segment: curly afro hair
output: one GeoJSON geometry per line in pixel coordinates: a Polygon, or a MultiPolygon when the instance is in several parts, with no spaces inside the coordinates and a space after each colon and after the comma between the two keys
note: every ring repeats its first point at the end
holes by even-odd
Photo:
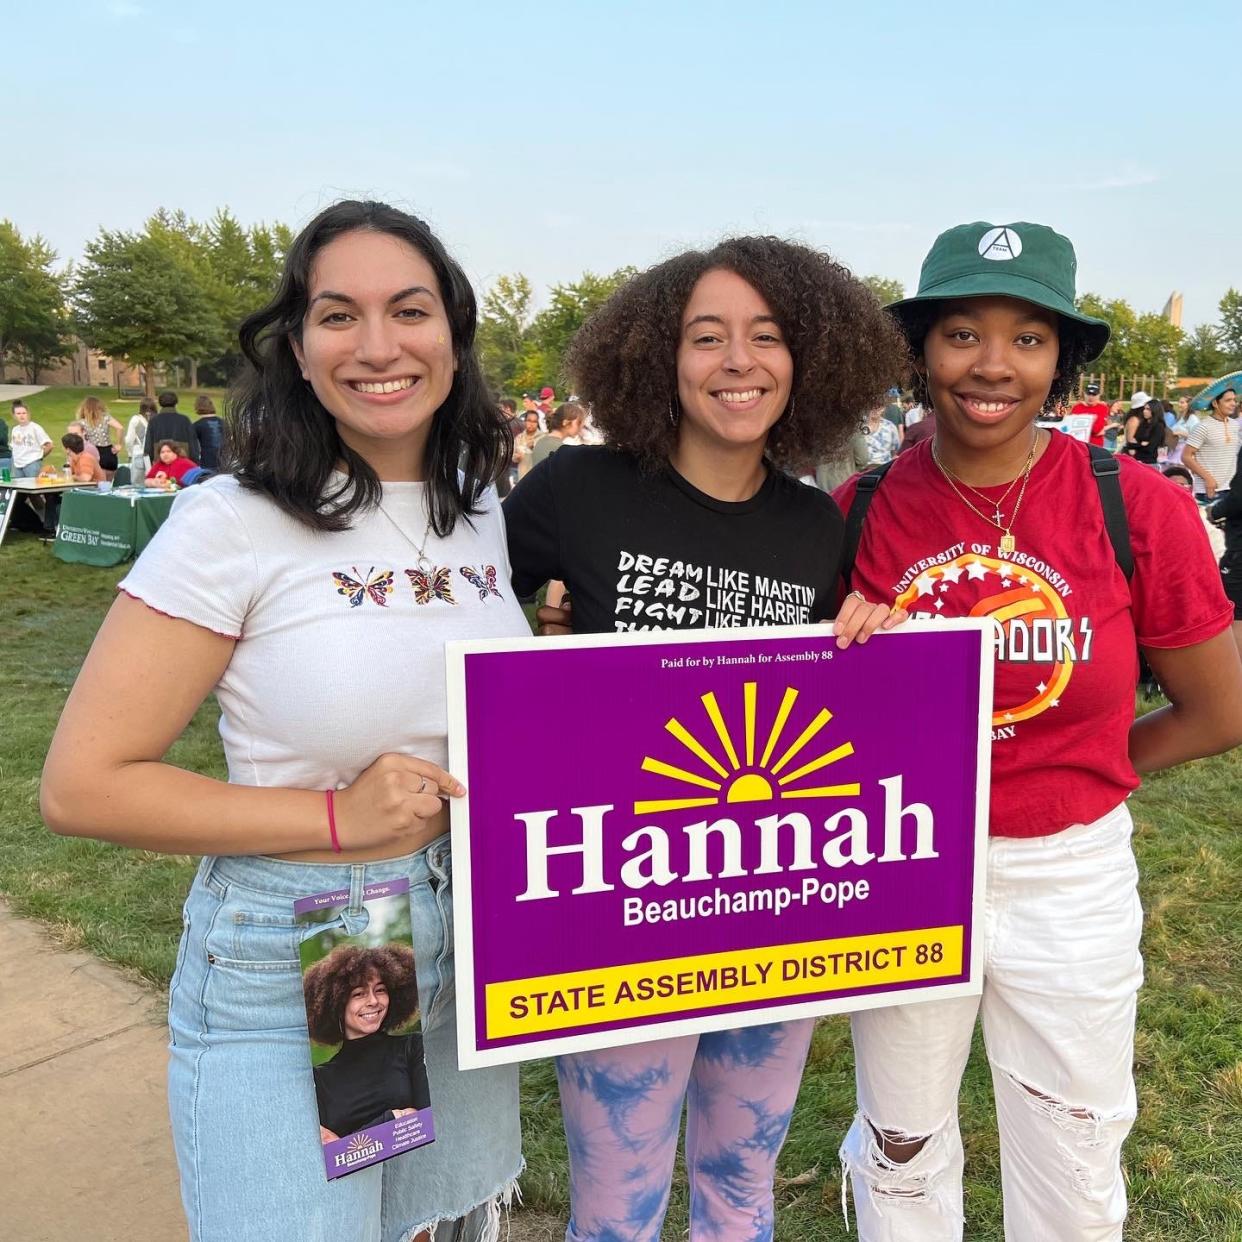
{"type": "Polygon", "coordinates": [[[374,974],[386,986],[389,996],[389,1006],[380,1030],[386,1030],[404,1024],[419,1008],[414,954],[408,946],[392,944],[376,948],[364,948],[348,945],[339,946],[304,973],[303,984],[310,1036],[316,1042],[329,1045],[342,1043],[344,1037],[343,1022],[346,1004],[353,989],[364,986],[374,974]]]}
{"type": "Polygon", "coordinates": [[[669,413],[678,396],[676,358],[684,311],[696,283],[706,272],[723,269],[741,276],[761,294],[778,322],[795,364],[790,410],[769,431],[766,453],[777,467],[798,471],[837,455],[858,427],[862,418],[910,364],[904,338],[864,284],[822,251],[774,237],[737,237],[724,240],[708,250],[686,252],[644,271],[626,283],[585,322],[569,346],[565,366],[580,398],[591,406],[595,421],[612,447],[634,454],[649,468],[659,468],[673,452],[678,434],[669,413]]]}
{"type": "MultiPolygon", "coordinates": [[[[1059,373],[1053,380],[1043,405],[1044,409],[1053,409],[1060,403],[1068,400],[1077,392],[1079,380],[1087,365],[1097,354],[1098,347],[1094,346],[1089,334],[1072,320],[1058,315],[1059,352],[1057,368],[1059,373]]],[[[893,317],[906,337],[911,357],[916,360],[921,359],[926,337],[949,304],[946,300],[907,304],[893,317]]],[[[914,366],[910,376],[911,387],[916,401],[928,408],[933,408],[924,373],[914,366]]]]}

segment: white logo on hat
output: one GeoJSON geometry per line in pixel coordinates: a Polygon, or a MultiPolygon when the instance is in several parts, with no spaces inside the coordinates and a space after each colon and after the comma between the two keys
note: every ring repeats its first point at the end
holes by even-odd
{"type": "Polygon", "coordinates": [[[979,243],[978,252],[984,259],[1003,261],[1018,257],[1022,250],[1022,243],[1018,234],[1009,227],[993,228],[985,233],[979,243]]]}

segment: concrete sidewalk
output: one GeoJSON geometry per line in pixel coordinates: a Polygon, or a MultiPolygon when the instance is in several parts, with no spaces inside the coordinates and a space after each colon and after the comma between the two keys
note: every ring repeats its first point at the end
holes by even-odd
{"type": "Polygon", "coordinates": [[[11,400],[31,396],[43,391],[46,386],[40,385],[0,384],[0,400],[11,400]]]}
{"type": "Polygon", "coordinates": [[[166,1107],[164,1076],[166,1039],[161,996],[87,954],[56,949],[38,925],[15,917],[0,903],[0,1197],[3,1237],[26,1242],[64,1242],[71,1238],[107,1242],[176,1242],[186,1238],[166,1107]]]}
{"type": "MultiPolygon", "coordinates": [[[[15,917],[0,901],[0,1237],[13,1242],[184,1242],[187,1234],[180,1202],[165,1096],[166,1039],[164,995],[88,954],[57,949],[39,924],[15,917]]],[[[563,1224],[537,1213],[519,1212],[512,1216],[511,1242],[546,1242],[563,1237],[563,1224]]]]}

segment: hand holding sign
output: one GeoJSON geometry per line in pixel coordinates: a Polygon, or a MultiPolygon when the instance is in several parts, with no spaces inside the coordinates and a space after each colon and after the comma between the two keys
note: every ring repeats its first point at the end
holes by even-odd
{"type": "Polygon", "coordinates": [[[381,756],[350,785],[336,794],[336,818],[340,840],[345,851],[391,846],[406,850],[414,848],[410,837],[422,830],[442,811],[442,797],[462,797],[465,787],[448,772],[424,759],[390,752],[381,756]]]}

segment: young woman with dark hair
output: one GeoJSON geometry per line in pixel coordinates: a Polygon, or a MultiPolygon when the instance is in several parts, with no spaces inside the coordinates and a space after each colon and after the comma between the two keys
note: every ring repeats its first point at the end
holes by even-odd
{"type": "MultiPolygon", "coordinates": [[[[751,237],[680,255],[632,279],[590,318],[569,348],[568,370],[610,446],[565,447],[527,474],[505,503],[515,590],[529,595],[550,578],[563,580],[572,594],[573,625],[579,633],[821,621],[837,614],[843,520],[832,498],[785,472],[832,456],[856,432],[859,413],[878,402],[906,360],[902,340],[867,288],[821,252],[777,239],[751,237]],[[625,587],[627,554],[727,574],[739,587],[716,611],[655,591],[644,597],[625,587]],[[751,585],[759,575],[780,586],[785,604],[778,611],[751,585]]],[[[691,1187],[690,1239],[726,1242],[772,1237],[774,1167],[789,1124],[814,1023],[810,1019],[640,1043],[560,1057],[557,1068],[570,1158],[571,1209],[568,1242],[656,1242],[665,1217],[683,1103],[688,1100],[686,1158],[691,1187]]],[[[842,647],[901,618],[854,595],[846,600],[835,623],[842,647]]]]}
{"type": "Polygon", "coordinates": [[[1154,466],[1159,462],[1159,450],[1166,444],[1167,430],[1164,421],[1162,403],[1144,393],[1136,392],[1131,399],[1131,412],[1125,423],[1125,442],[1121,451],[1143,464],[1154,466]]]}
{"type": "Polygon", "coordinates": [[[315,1067],[314,1076],[323,1143],[431,1106],[421,1036],[417,1031],[394,1035],[389,1032],[406,1024],[418,1011],[418,996],[413,952],[402,944],[369,948],[341,944],[304,973],[303,986],[310,1039],[324,1045],[340,1045],[335,1055],[315,1067]]]}
{"type": "MultiPolygon", "coordinates": [[[[354,328],[350,291],[309,288],[313,256],[339,238],[351,233],[382,235],[413,249],[421,259],[420,283],[394,291],[394,315],[412,328],[430,323],[422,305],[434,283],[438,325],[431,343],[452,366],[452,382],[433,418],[420,431],[419,445],[432,531],[439,537],[451,534],[458,519],[478,515],[482,497],[512,455],[511,433],[492,401],[474,351],[477,317],[476,297],[464,273],[423,221],[381,203],[344,201],[320,215],[294,240],[274,301],[241,324],[240,347],[248,363],[228,413],[239,484],[269,496],[284,511],[323,532],[346,530],[357,513],[376,508],[382,498],[380,466],[357,450],[352,422],[327,409],[309,378],[300,344],[306,315],[316,307],[321,328],[354,328]]],[[[379,410],[392,403],[425,402],[423,393],[362,394],[353,383],[335,386],[371,397],[379,410]]]]}
{"type": "MultiPolygon", "coordinates": [[[[917,295],[890,308],[915,357],[917,392],[936,417],[935,437],[897,458],[869,502],[851,583],[915,615],[990,617],[998,624],[985,917],[974,931],[983,941],[983,996],[873,1009],[852,1015],[859,1108],[840,1155],[853,1181],[860,1242],[952,1242],[963,1237],[963,1150],[957,1122],[957,1097],[977,1018],[982,1020],[999,1124],[1007,1242],[1119,1242],[1126,1210],[1120,1153],[1137,1108],[1131,1071],[1137,994],[1142,977],[1141,922],[1127,798],[1144,773],[1228,749],[1242,740],[1242,668],[1229,632],[1230,610],[1192,499],[1153,470],[1102,456],[1117,492],[1096,483],[1088,445],[1036,424],[1039,412],[1076,385],[1082,367],[1105,348],[1109,328],[1075,308],[1075,254],[1068,240],[1043,225],[974,223],[942,233],[924,262],[917,295]],[[1135,687],[1140,647],[1170,702],[1135,720],[1135,687]],[[1109,494],[1124,507],[1132,567],[1110,538],[1104,501],[1109,494]]],[[[855,504],[856,480],[835,493],[847,513],[855,504]]]]}
{"type": "Polygon", "coordinates": [[[185,930],[170,995],[170,1103],[186,1213],[194,1242],[362,1238],[404,1242],[439,1221],[474,1215],[479,1236],[492,1240],[521,1165],[515,1069],[457,1072],[447,798],[463,791],[447,770],[444,644],[449,638],[529,634],[508,580],[503,524],[491,482],[512,454],[509,434],[485,388],[474,352],[475,299],[463,272],[422,221],[379,203],[343,202],[317,215],[291,246],[276,298],[242,325],[241,342],[248,366],[232,406],[237,473],[188,489],[123,583],[70,696],[44,768],[43,812],[52,830],[155,850],[206,855],[185,906],[185,930]],[[294,900],[337,888],[351,893],[340,923],[350,935],[362,930],[366,884],[408,877],[427,1067],[436,1108],[436,1143],[330,1185],[324,1179],[306,1037],[294,900]],[[221,782],[170,766],[163,756],[203,701],[215,691],[230,781],[221,782]],[[182,673],[154,705],[126,692],[130,672],[154,654],[182,673]],[[500,583],[480,598],[465,570],[500,583]]]}
{"type": "Polygon", "coordinates": [[[161,440],[156,448],[156,456],[145,476],[146,481],[163,485],[170,481],[182,484],[187,473],[195,468],[196,464],[191,458],[182,454],[177,444],[170,440],[161,440]]]}

